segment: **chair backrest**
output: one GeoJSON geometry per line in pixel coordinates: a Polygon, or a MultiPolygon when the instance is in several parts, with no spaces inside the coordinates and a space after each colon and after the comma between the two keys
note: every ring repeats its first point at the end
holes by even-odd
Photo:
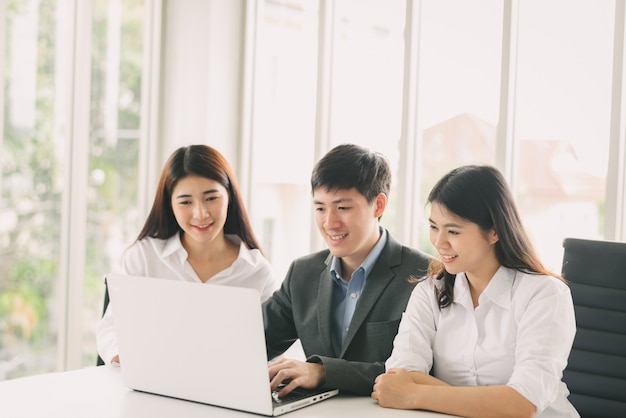
{"type": "Polygon", "coordinates": [[[564,252],[562,274],[569,283],[574,303],[577,326],[577,331],[567,367],[563,378],[571,393],[569,399],[583,417],[626,417],[626,243],[622,242],[566,238],[563,243],[564,252]]]}

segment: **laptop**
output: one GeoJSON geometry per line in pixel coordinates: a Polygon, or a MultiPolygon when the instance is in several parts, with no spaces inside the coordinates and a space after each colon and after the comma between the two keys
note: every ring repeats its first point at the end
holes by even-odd
{"type": "Polygon", "coordinates": [[[108,274],[106,280],[115,320],[115,328],[118,341],[123,385],[135,390],[269,416],[277,416],[322,401],[338,394],[337,389],[309,390],[298,388],[293,395],[281,399],[271,393],[260,294],[256,289],[185,282],[173,280],[114,274],[108,274]]]}

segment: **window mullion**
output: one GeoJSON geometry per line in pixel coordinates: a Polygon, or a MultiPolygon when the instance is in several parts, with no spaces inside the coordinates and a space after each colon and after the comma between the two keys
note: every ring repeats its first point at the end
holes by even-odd
{"type": "Polygon", "coordinates": [[[626,194],[626,186],[625,182],[626,170],[624,163],[624,158],[626,154],[626,116],[624,112],[626,108],[624,88],[624,81],[626,77],[624,64],[625,48],[626,44],[625,39],[626,6],[624,1],[616,1],[615,10],[613,65],[609,151],[609,161],[606,180],[605,227],[605,238],[613,240],[626,240],[626,228],[625,224],[626,212],[625,198],[626,194]]]}
{"type": "Polygon", "coordinates": [[[419,243],[419,219],[423,205],[420,201],[421,169],[414,163],[420,159],[422,144],[422,135],[418,125],[419,55],[420,0],[408,0],[406,4],[404,64],[402,119],[402,126],[401,130],[398,177],[398,215],[399,219],[398,238],[401,242],[405,242],[417,247],[419,243]]]}
{"type": "Polygon", "coordinates": [[[62,219],[61,256],[59,272],[60,295],[59,299],[60,307],[59,357],[57,361],[57,367],[62,370],[81,368],[82,344],[83,293],[85,270],[86,215],[87,207],[86,194],[87,190],[89,143],[91,62],[91,2],[76,0],[70,5],[74,31],[72,39],[73,43],[68,77],[70,81],[69,132],[65,149],[67,163],[64,175],[64,185],[62,219]]]}
{"type": "Polygon", "coordinates": [[[514,155],[515,99],[516,78],[517,66],[517,57],[519,4],[518,0],[507,0],[504,2],[503,17],[502,50],[499,116],[497,130],[496,153],[496,166],[502,171],[509,182],[514,188],[514,155]]]}
{"type": "Polygon", "coordinates": [[[160,113],[160,108],[159,104],[161,95],[160,85],[161,79],[161,58],[164,46],[162,34],[163,22],[162,14],[163,6],[163,0],[145,1],[144,15],[145,19],[143,39],[144,47],[142,72],[140,134],[139,160],[138,199],[139,213],[147,215],[151,207],[155,189],[160,176],[161,166],[161,152],[163,145],[159,127],[160,113]]]}
{"type": "MultiPolygon", "coordinates": [[[[330,147],[330,126],[333,58],[333,37],[335,13],[334,0],[320,0],[319,4],[318,33],[318,45],[316,111],[314,146],[315,153],[314,160],[316,162],[327,152],[330,147]]],[[[323,242],[319,234],[311,211],[311,219],[310,226],[311,230],[310,251],[322,247],[323,242]]]]}

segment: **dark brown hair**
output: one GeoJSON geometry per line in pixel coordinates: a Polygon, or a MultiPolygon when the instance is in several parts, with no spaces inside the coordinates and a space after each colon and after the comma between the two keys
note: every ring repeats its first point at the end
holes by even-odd
{"type": "Polygon", "coordinates": [[[236,234],[251,249],[261,249],[259,244],[253,232],[235,175],[230,165],[223,155],[215,149],[206,145],[192,145],[182,147],[173,152],[164,165],[157,188],[152,208],[138,237],[137,241],[147,237],[166,239],[182,231],[175,218],[171,204],[172,192],[180,180],[191,175],[201,176],[218,182],[228,191],[229,201],[224,229],[225,234],[236,234]]]}

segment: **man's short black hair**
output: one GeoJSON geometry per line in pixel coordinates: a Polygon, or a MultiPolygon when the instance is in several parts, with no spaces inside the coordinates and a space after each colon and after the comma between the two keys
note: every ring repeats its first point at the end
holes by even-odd
{"type": "Polygon", "coordinates": [[[391,181],[391,169],[387,158],[382,154],[361,146],[353,144],[341,144],[330,150],[314,167],[311,178],[311,188],[313,193],[320,188],[324,188],[328,191],[337,189],[346,190],[354,188],[365,197],[368,203],[372,203],[381,192],[389,196],[391,181]]]}

